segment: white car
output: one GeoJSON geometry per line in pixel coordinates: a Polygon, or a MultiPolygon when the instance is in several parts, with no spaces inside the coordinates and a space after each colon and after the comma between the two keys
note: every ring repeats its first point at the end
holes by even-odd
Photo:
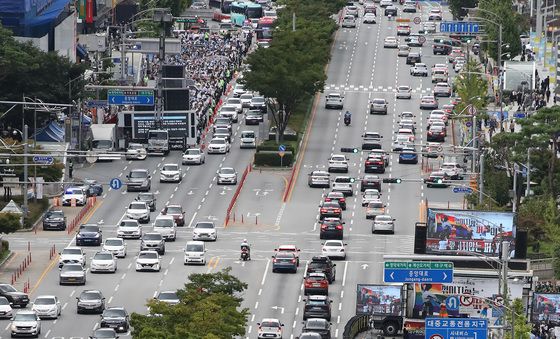
{"type": "Polygon", "coordinates": [[[310,173],[309,172],[308,185],[310,187],[324,187],[329,188],[330,186],[330,177],[329,173],[325,171],[321,171],[317,170],[310,173]]]}
{"type": "Polygon", "coordinates": [[[439,170],[443,172],[453,180],[462,180],[464,176],[464,168],[459,164],[455,162],[446,162],[441,165],[441,166],[439,170]]]}
{"type": "Polygon", "coordinates": [[[116,273],[117,269],[117,260],[115,256],[110,252],[102,251],[95,253],[90,262],[90,273],[103,272],[109,272],[116,273]]]}
{"type": "Polygon", "coordinates": [[[168,164],[164,164],[161,169],[160,172],[160,182],[174,182],[178,183],[182,181],[182,171],[181,167],[177,164],[173,164],[172,163],[168,164]]]}
{"type": "Polygon", "coordinates": [[[366,189],[363,194],[362,199],[362,205],[363,207],[367,206],[370,202],[376,201],[380,199],[381,193],[376,189],[366,189]]]}
{"type": "Polygon", "coordinates": [[[394,37],[386,37],[384,40],[384,48],[398,48],[398,40],[394,37]]]}
{"type": "Polygon", "coordinates": [[[237,173],[235,169],[231,167],[221,167],[217,172],[217,183],[218,185],[229,184],[233,184],[233,185],[237,184],[237,173]]]}
{"type": "Polygon", "coordinates": [[[408,57],[408,56],[410,53],[410,47],[407,45],[399,45],[397,55],[400,57],[408,57]]]}
{"type": "Polygon", "coordinates": [[[126,219],[121,221],[117,228],[117,237],[122,238],[131,238],[140,239],[142,236],[142,228],[138,221],[139,220],[126,219]]]}
{"type": "Polygon", "coordinates": [[[395,219],[388,215],[378,215],[376,216],[375,216],[372,228],[372,233],[381,232],[387,232],[393,234],[394,234],[394,223],[395,219]]]}
{"type": "Polygon", "coordinates": [[[217,241],[217,230],[215,226],[214,222],[208,221],[200,221],[202,222],[197,222],[193,229],[193,233],[192,240],[206,240],[217,241]]]}
{"type": "Polygon", "coordinates": [[[235,97],[239,97],[243,94],[247,92],[246,91],[243,84],[237,83],[234,88],[233,92],[233,96],[235,97]]]}
{"type": "Polygon", "coordinates": [[[356,28],[356,20],[355,16],[351,15],[345,15],[343,19],[341,25],[341,27],[345,28],[356,28]]]}
{"type": "Polygon", "coordinates": [[[11,322],[9,326],[12,338],[19,336],[30,336],[38,338],[41,333],[41,321],[38,315],[34,311],[26,310],[21,310],[16,313],[11,322]]]}
{"type": "MultiPolygon", "coordinates": [[[[236,98],[232,97],[230,98],[228,98],[225,105],[235,107],[236,110],[238,114],[241,114],[243,111],[243,104],[240,98],[236,98]]],[[[250,101],[249,102],[250,104],[250,101]]]]}
{"type": "Polygon", "coordinates": [[[146,223],[150,221],[150,210],[146,203],[144,202],[138,201],[134,201],[129,204],[125,214],[127,216],[125,217],[135,220],[146,223]]]}
{"type": "Polygon", "coordinates": [[[344,104],[344,97],[341,93],[335,92],[326,95],[325,106],[326,110],[327,109],[331,108],[342,109],[344,104]]]}
{"type": "Polygon", "coordinates": [[[161,215],[155,218],[153,225],[153,231],[161,234],[165,240],[175,241],[177,233],[176,230],[176,223],[173,216],[167,215],[161,215]]]}
{"type": "Polygon", "coordinates": [[[123,239],[119,238],[106,238],[103,245],[101,250],[108,252],[113,253],[114,256],[118,258],[125,258],[127,253],[127,246],[123,239]]]}
{"type": "Polygon", "coordinates": [[[62,250],[62,251],[59,256],[59,265],[58,263],[59,268],[68,263],[77,263],[83,265],[81,266],[85,266],[85,255],[81,247],[67,247],[62,250]]]}
{"type": "Polygon", "coordinates": [[[190,164],[198,164],[200,165],[205,163],[205,155],[203,151],[199,148],[190,148],[186,150],[185,151],[182,157],[182,163],[183,165],[190,164]]]}
{"type": "Polygon", "coordinates": [[[410,72],[411,75],[416,76],[422,76],[427,77],[428,75],[428,68],[426,64],[422,63],[415,63],[413,67],[411,67],[410,72]]]}
{"type": "Polygon", "coordinates": [[[441,96],[450,97],[452,93],[452,91],[451,87],[448,83],[442,82],[438,82],[440,83],[437,83],[433,90],[434,97],[435,96],[441,96]]]}
{"type": "Polygon", "coordinates": [[[343,193],[346,196],[353,196],[353,185],[354,179],[346,176],[337,176],[333,182],[333,186],[332,191],[339,192],[343,193]]]}
{"type": "Polygon", "coordinates": [[[365,24],[376,24],[376,18],[375,14],[371,13],[366,13],[365,15],[364,13],[363,22],[365,24]]]}
{"type": "Polygon", "coordinates": [[[220,109],[218,113],[218,116],[226,117],[230,118],[233,123],[239,122],[238,121],[238,114],[239,114],[238,110],[238,106],[234,105],[224,104],[220,109]]]}
{"type": "Polygon", "coordinates": [[[328,240],[323,244],[322,248],[321,255],[326,256],[330,258],[335,258],[344,260],[345,258],[346,260],[345,242],[344,244],[343,241],[339,240],[328,240]]]}
{"type": "Polygon", "coordinates": [[[129,143],[125,156],[126,160],[143,160],[147,158],[147,151],[145,147],[141,144],[137,143],[129,143]]]}
{"type": "Polygon", "coordinates": [[[248,131],[242,131],[240,135],[240,148],[256,148],[256,135],[254,131],[246,130],[248,131]]]}
{"type": "Polygon", "coordinates": [[[253,97],[253,94],[248,92],[243,94],[239,97],[243,108],[249,108],[250,106],[251,101],[253,97]]]}
{"type": "Polygon", "coordinates": [[[208,148],[208,154],[214,154],[216,153],[221,154],[225,154],[229,152],[230,150],[230,145],[225,138],[213,138],[208,145],[207,150],[208,148]]]}
{"type": "Polygon", "coordinates": [[[206,261],[205,252],[206,254],[205,243],[201,241],[188,241],[185,247],[184,252],[184,263],[185,265],[189,264],[194,263],[205,265],[206,261]]]}
{"type": "Polygon", "coordinates": [[[60,316],[61,312],[61,305],[57,297],[53,295],[43,295],[35,298],[31,310],[33,311],[42,319],[50,318],[51,319],[56,319],[60,316]]]}
{"type": "Polygon", "coordinates": [[[392,5],[392,0],[381,0],[380,3],[380,7],[387,7],[392,5]]]}
{"type": "Polygon", "coordinates": [[[283,328],[284,324],[277,319],[269,318],[265,318],[259,323],[257,323],[258,328],[257,331],[257,339],[272,338],[277,339],[282,338],[283,332],[283,328]]]}
{"type": "Polygon", "coordinates": [[[399,99],[411,99],[411,90],[410,86],[404,85],[399,85],[397,88],[396,98],[399,99]]]}
{"type": "Polygon", "coordinates": [[[83,206],[85,205],[87,201],[87,197],[86,193],[83,188],[79,187],[70,187],[65,190],[62,199],[62,205],[65,206],[70,206],[74,203],[77,206],[83,206]]]}
{"type": "Polygon", "coordinates": [[[13,314],[13,310],[11,306],[11,304],[7,299],[6,297],[0,297],[0,317],[9,319],[11,318],[13,314]]]}
{"type": "Polygon", "coordinates": [[[329,158],[328,165],[328,172],[336,172],[334,171],[348,173],[348,160],[345,155],[338,154],[334,154],[329,158]]]}
{"type": "Polygon", "coordinates": [[[161,266],[161,262],[160,257],[157,251],[148,250],[144,250],[139,252],[135,265],[135,271],[143,271],[147,270],[160,272],[161,266]]]}

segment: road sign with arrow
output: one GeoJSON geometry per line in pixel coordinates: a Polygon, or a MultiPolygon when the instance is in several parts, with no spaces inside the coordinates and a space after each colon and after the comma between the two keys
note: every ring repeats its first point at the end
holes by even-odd
{"type": "Polygon", "coordinates": [[[452,262],[384,262],[384,283],[453,283],[453,268],[454,266],[452,262]]]}

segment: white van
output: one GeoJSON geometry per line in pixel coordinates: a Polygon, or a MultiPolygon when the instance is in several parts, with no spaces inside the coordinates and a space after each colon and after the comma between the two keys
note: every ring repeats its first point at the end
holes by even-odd
{"type": "Polygon", "coordinates": [[[254,131],[242,131],[241,133],[240,144],[240,148],[256,148],[256,135],[254,131]]]}
{"type": "Polygon", "coordinates": [[[204,265],[206,264],[206,260],[205,255],[206,251],[205,247],[205,243],[201,241],[188,241],[184,250],[184,263],[185,265],[194,263],[204,265]]]}
{"type": "Polygon", "coordinates": [[[155,220],[153,224],[153,231],[161,234],[163,238],[167,241],[176,241],[176,224],[174,220],[173,216],[163,215],[159,215],[155,220]]]}
{"type": "Polygon", "coordinates": [[[341,26],[344,28],[345,27],[356,28],[356,18],[352,15],[347,15],[343,18],[341,26]]]}

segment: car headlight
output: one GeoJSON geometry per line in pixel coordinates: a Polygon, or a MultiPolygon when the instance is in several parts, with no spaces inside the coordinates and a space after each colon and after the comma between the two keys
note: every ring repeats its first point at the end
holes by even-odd
{"type": "Polygon", "coordinates": [[[13,324],[12,323],[11,328],[12,331],[16,331],[17,329],[17,327],[13,324]]]}
{"type": "Polygon", "coordinates": [[[96,238],[99,238],[100,236],[100,234],[98,233],[97,234],[96,233],[94,237],[96,238]]]}
{"type": "Polygon", "coordinates": [[[77,236],[77,238],[81,238],[84,236],[82,234],[78,233],[77,236]]]}

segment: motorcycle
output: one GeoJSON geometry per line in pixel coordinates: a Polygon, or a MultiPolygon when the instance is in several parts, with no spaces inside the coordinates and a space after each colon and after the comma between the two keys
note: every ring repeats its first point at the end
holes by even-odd
{"type": "Polygon", "coordinates": [[[344,124],[347,126],[349,126],[351,122],[351,117],[349,116],[345,116],[344,119],[344,124]]]}
{"type": "Polygon", "coordinates": [[[246,261],[250,260],[250,254],[248,249],[242,249],[241,252],[241,259],[242,261],[246,261]]]}

